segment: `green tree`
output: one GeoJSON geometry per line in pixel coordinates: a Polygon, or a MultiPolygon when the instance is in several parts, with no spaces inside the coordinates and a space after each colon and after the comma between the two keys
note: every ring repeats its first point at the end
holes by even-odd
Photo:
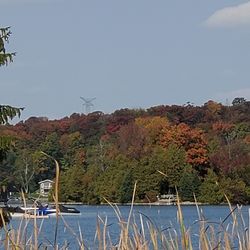
{"type": "Polygon", "coordinates": [[[30,183],[35,173],[35,169],[34,165],[32,161],[32,157],[31,153],[27,150],[26,151],[25,149],[21,151],[20,150],[15,163],[15,174],[17,182],[20,184],[22,190],[27,194],[29,193],[30,189],[30,183]]]}
{"type": "Polygon", "coordinates": [[[59,142],[59,137],[57,133],[55,132],[52,133],[46,136],[45,140],[42,144],[41,146],[41,150],[55,159],[60,160],[61,156],[62,156],[61,149],[59,142]]]}
{"type": "Polygon", "coordinates": [[[179,182],[182,175],[182,173],[185,168],[186,163],[185,160],[185,152],[184,148],[178,146],[174,144],[170,144],[167,149],[167,151],[165,154],[165,173],[167,176],[168,181],[171,187],[179,186],[179,182]]]}
{"type": "Polygon", "coordinates": [[[152,155],[143,157],[140,161],[138,161],[135,168],[134,169],[134,174],[135,178],[138,182],[137,186],[137,190],[136,194],[138,199],[141,200],[148,201],[151,197],[151,199],[156,200],[156,196],[160,193],[161,184],[165,178],[165,177],[161,175],[158,171],[164,168],[165,163],[166,159],[164,153],[159,147],[152,152],[152,155]]]}
{"type": "Polygon", "coordinates": [[[82,167],[85,161],[85,155],[83,138],[80,132],[75,132],[73,133],[67,134],[63,134],[60,139],[59,142],[61,148],[61,152],[63,156],[62,163],[62,168],[66,170],[67,169],[71,166],[73,166],[77,165],[80,167],[82,167]]]}
{"type": "Polygon", "coordinates": [[[40,174],[40,180],[43,179],[52,179],[55,177],[55,173],[54,162],[52,159],[53,158],[57,160],[60,164],[61,165],[62,154],[61,149],[59,142],[59,137],[57,133],[56,132],[52,132],[46,136],[45,140],[40,146],[40,150],[52,157],[50,158],[42,159],[43,163],[43,165],[47,166],[47,170],[40,174]]]}
{"type": "Polygon", "coordinates": [[[194,201],[194,195],[197,197],[199,194],[199,188],[201,183],[197,172],[190,166],[186,166],[181,178],[179,182],[179,186],[178,190],[181,198],[183,200],[190,201],[194,201]]]}
{"type": "Polygon", "coordinates": [[[198,198],[199,201],[206,203],[213,204],[217,204],[221,203],[224,199],[224,195],[219,186],[219,179],[217,175],[210,169],[209,168],[207,175],[206,175],[204,180],[200,187],[200,194],[198,198]]]}
{"type": "MultiPolygon", "coordinates": [[[[8,123],[8,121],[12,119],[16,116],[20,117],[21,112],[22,108],[10,107],[12,106],[6,105],[0,105],[0,125],[4,125],[4,124],[8,123]]],[[[7,151],[13,146],[14,142],[14,138],[10,136],[2,135],[0,135],[0,161],[4,159],[6,156],[7,151]]]]}
{"type": "Polygon", "coordinates": [[[140,200],[145,199],[152,198],[149,200],[156,200],[156,196],[160,193],[165,194],[170,191],[175,191],[175,186],[179,186],[179,181],[186,163],[185,162],[185,151],[180,147],[171,144],[167,149],[163,148],[159,146],[154,147],[151,154],[144,157],[140,159],[137,164],[136,168],[134,168],[134,174],[135,180],[138,180],[137,191],[137,195],[140,200]],[[159,171],[163,173],[164,175],[160,174],[159,171]]]}
{"type": "Polygon", "coordinates": [[[14,174],[13,173],[15,170],[15,164],[16,156],[15,152],[11,149],[6,153],[6,157],[0,162],[0,187],[4,186],[7,187],[7,190],[12,191],[16,191],[16,188],[13,187],[16,186],[16,179],[14,174]]]}
{"type": "Polygon", "coordinates": [[[133,177],[132,172],[133,171],[129,170],[126,172],[125,173],[119,188],[118,191],[118,202],[121,203],[127,203],[132,201],[133,189],[133,185],[134,185],[133,181],[133,177]]]}
{"type": "Polygon", "coordinates": [[[86,203],[87,204],[99,204],[100,202],[100,201],[99,197],[95,191],[95,186],[96,180],[98,176],[100,171],[98,166],[90,166],[88,170],[84,175],[82,181],[83,185],[82,189],[83,191],[82,202],[86,203]]]}
{"type": "Polygon", "coordinates": [[[100,175],[99,175],[95,184],[95,192],[100,198],[100,202],[105,202],[104,198],[112,202],[120,202],[122,198],[120,193],[129,192],[126,188],[130,189],[129,188],[124,186],[129,185],[129,178],[130,180],[129,174],[125,179],[126,173],[132,171],[132,175],[133,173],[135,168],[137,168],[138,164],[135,160],[132,160],[120,154],[121,155],[116,156],[114,159],[110,160],[109,167],[103,172],[99,170],[100,175]],[[123,182],[123,188],[120,187],[123,182]]]}
{"type": "Polygon", "coordinates": [[[227,196],[232,203],[237,204],[244,204],[248,202],[249,197],[247,191],[246,185],[241,179],[237,178],[232,179],[230,178],[222,177],[219,183],[219,185],[221,190],[223,194],[227,196]]]}
{"type": "Polygon", "coordinates": [[[44,163],[47,158],[46,156],[39,151],[32,152],[32,151],[27,148],[23,148],[25,149],[20,149],[18,150],[15,162],[15,168],[14,172],[15,180],[16,184],[27,194],[34,191],[38,188],[38,184],[40,174],[47,170],[47,168],[44,164],[44,163]]]}
{"type": "Polygon", "coordinates": [[[60,183],[59,187],[60,187],[59,193],[59,197],[60,201],[78,201],[78,202],[83,200],[83,193],[84,195],[83,188],[84,173],[83,169],[76,166],[74,166],[69,168],[66,172],[61,175],[60,183]]]}
{"type": "Polygon", "coordinates": [[[4,28],[0,28],[0,66],[7,65],[8,63],[13,61],[13,57],[15,56],[15,53],[8,53],[6,52],[5,43],[7,43],[9,42],[9,38],[11,34],[10,27],[6,27],[4,28]]]}

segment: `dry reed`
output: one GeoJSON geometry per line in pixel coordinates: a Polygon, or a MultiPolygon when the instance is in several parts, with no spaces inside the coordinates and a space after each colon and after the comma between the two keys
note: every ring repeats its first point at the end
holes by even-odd
{"type": "Polygon", "coordinates": [[[112,207],[116,215],[119,232],[118,239],[114,239],[110,236],[108,218],[97,217],[95,240],[90,248],[84,240],[80,226],[78,224],[79,232],[75,232],[68,224],[64,218],[59,215],[58,197],[59,179],[59,163],[54,159],[56,167],[55,192],[53,196],[56,206],[56,223],[54,233],[54,242],[49,242],[44,235],[42,224],[38,227],[36,217],[34,219],[24,218],[20,220],[19,227],[15,229],[6,226],[3,210],[0,208],[0,217],[3,222],[3,227],[1,230],[0,248],[8,250],[17,249],[28,249],[32,250],[41,249],[70,249],[70,242],[58,243],[58,221],[60,219],[76,244],[78,249],[119,250],[147,250],[151,249],[156,250],[177,250],[181,249],[186,250],[198,249],[207,250],[213,249],[224,250],[229,250],[233,249],[246,250],[250,250],[250,239],[249,224],[246,223],[243,217],[240,206],[233,207],[227,198],[230,212],[221,222],[211,222],[207,220],[203,214],[202,210],[196,203],[197,215],[198,220],[188,227],[185,224],[185,219],[182,210],[180,199],[177,192],[177,226],[173,227],[172,225],[161,231],[156,224],[146,215],[142,213],[135,215],[133,212],[134,201],[136,193],[136,182],[134,186],[132,202],[127,220],[122,214],[117,205],[110,202],[104,198],[108,204],[112,207]],[[199,229],[196,237],[194,234],[193,227],[198,225],[199,229]],[[28,225],[32,223],[33,231],[28,230],[28,225]]]}

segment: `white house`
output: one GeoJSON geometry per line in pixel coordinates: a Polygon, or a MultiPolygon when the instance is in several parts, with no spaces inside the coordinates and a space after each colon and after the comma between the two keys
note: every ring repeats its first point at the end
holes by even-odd
{"type": "Polygon", "coordinates": [[[48,196],[50,189],[52,189],[53,183],[55,183],[51,180],[47,179],[39,182],[40,188],[40,195],[44,196],[48,196]]]}

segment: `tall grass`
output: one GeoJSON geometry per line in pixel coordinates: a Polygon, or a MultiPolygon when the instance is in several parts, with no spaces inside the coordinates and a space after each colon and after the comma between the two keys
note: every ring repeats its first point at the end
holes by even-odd
{"type": "MultiPolygon", "coordinates": [[[[243,218],[240,205],[233,207],[229,204],[230,213],[222,220],[218,222],[206,220],[201,208],[197,206],[197,220],[187,227],[180,202],[177,203],[177,224],[161,230],[147,215],[140,213],[139,215],[133,213],[132,206],[129,215],[124,216],[116,205],[107,201],[116,214],[119,234],[116,238],[110,236],[109,227],[109,222],[107,217],[97,216],[96,231],[95,239],[90,248],[88,248],[88,244],[84,240],[80,226],[77,232],[70,227],[64,217],[58,215],[58,219],[62,222],[71,236],[71,240],[78,246],[77,249],[95,249],[103,250],[112,249],[127,250],[131,249],[146,250],[152,249],[156,250],[167,249],[172,250],[185,249],[202,249],[206,250],[215,249],[231,249],[248,250],[250,249],[248,225],[243,218]]],[[[53,242],[48,242],[45,235],[46,229],[42,227],[42,222],[38,224],[36,219],[30,219],[24,218],[20,220],[18,228],[7,227],[6,223],[2,229],[2,237],[0,240],[0,249],[71,249],[68,241],[63,243],[56,240],[53,242]],[[33,230],[27,229],[32,227],[33,230]]],[[[55,227],[54,235],[58,236],[57,227],[55,227]]],[[[2,218],[1,210],[0,214],[2,218]]]]}
{"type": "Polygon", "coordinates": [[[58,242],[58,221],[61,220],[68,233],[71,234],[71,240],[77,245],[77,249],[120,250],[147,250],[151,249],[156,250],[177,250],[181,249],[186,250],[198,249],[207,250],[216,249],[220,250],[225,249],[229,250],[233,249],[246,250],[250,250],[250,239],[249,224],[247,224],[242,215],[241,207],[237,206],[233,207],[228,200],[228,205],[230,212],[224,219],[218,222],[214,221],[208,221],[203,213],[202,208],[196,205],[197,213],[197,220],[191,225],[187,226],[185,223],[185,218],[183,214],[180,200],[177,194],[177,221],[176,226],[171,226],[161,230],[147,215],[140,213],[136,215],[133,212],[134,200],[136,192],[136,182],[134,187],[132,203],[130,209],[129,214],[124,216],[116,205],[106,200],[107,203],[112,207],[117,218],[118,230],[118,237],[115,239],[110,236],[108,218],[106,217],[97,216],[96,231],[93,243],[90,248],[85,240],[80,227],[78,224],[78,232],[75,232],[68,224],[64,217],[59,215],[58,196],[59,174],[60,174],[58,162],[55,161],[56,168],[55,191],[53,196],[56,206],[56,218],[54,232],[54,242],[49,242],[46,238],[46,229],[42,227],[44,222],[38,223],[36,218],[32,219],[26,218],[21,219],[18,228],[13,228],[5,223],[7,218],[0,208],[0,217],[3,223],[0,241],[0,249],[12,250],[13,249],[71,249],[69,242],[58,242]],[[198,227],[198,231],[193,230],[198,227]]]}
{"type": "Polygon", "coordinates": [[[145,215],[139,214],[139,220],[131,222],[129,220],[125,221],[120,217],[120,213],[116,211],[119,216],[118,220],[120,233],[118,243],[114,244],[108,235],[107,220],[103,220],[102,218],[98,218],[97,231],[99,245],[99,249],[130,249],[147,250],[152,249],[156,250],[165,249],[175,250],[180,249],[202,249],[206,250],[217,249],[231,249],[248,250],[250,249],[249,236],[249,232],[244,221],[242,216],[241,207],[237,206],[231,209],[230,213],[221,222],[210,221],[206,220],[201,210],[197,205],[198,219],[191,226],[186,227],[180,203],[177,203],[177,212],[178,224],[175,228],[171,227],[161,230],[148,218],[145,215]],[[194,229],[197,225],[197,223],[199,227],[197,235],[194,235],[194,229]]]}

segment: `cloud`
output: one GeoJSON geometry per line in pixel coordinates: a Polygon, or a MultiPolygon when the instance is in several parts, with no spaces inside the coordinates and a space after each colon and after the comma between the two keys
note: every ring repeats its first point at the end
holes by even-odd
{"type": "Polygon", "coordinates": [[[250,26],[250,0],[249,2],[235,6],[227,7],[217,11],[208,18],[204,23],[205,27],[220,28],[229,28],[233,27],[250,26]]]}

